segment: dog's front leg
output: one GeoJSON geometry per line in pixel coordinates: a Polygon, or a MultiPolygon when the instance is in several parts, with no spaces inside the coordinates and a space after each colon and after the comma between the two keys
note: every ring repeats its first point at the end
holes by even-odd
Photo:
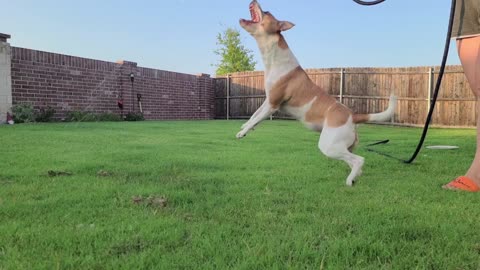
{"type": "Polygon", "coordinates": [[[239,139],[245,137],[248,132],[254,127],[262,121],[267,118],[278,110],[278,109],[272,107],[270,103],[267,100],[261,107],[261,111],[260,109],[257,114],[256,112],[249,121],[244,125],[242,129],[236,136],[239,139]]]}
{"type": "Polygon", "coordinates": [[[258,114],[262,111],[264,107],[268,105],[268,100],[265,100],[262,104],[255,112],[250,118],[250,119],[241,126],[241,129],[244,129],[252,120],[253,119],[258,116],[258,114]]]}

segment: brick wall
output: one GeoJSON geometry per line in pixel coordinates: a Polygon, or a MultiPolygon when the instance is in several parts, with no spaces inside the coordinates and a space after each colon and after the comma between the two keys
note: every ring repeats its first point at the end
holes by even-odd
{"type": "Polygon", "coordinates": [[[50,106],[57,111],[55,118],[60,119],[64,118],[67,112],[77,110],[99,113],[106,112],[121,114],[121,111],[117,105],[118,99],[123,99],[124,103],[123,113],[140,110],[136,94],[141,94],[142,107],[146,119],[152,120],[175,119],[212,119],[214,115],[214,80],[207,75],[190,75],[140,67],[134,62],[123,61],[115,63],[58,54],[16,47],[12,47],[12,58],[11,65],[13,105],[23,103],[29,103],[38,108],[50,106]],[[134,74],[133,93],[133,102],[130,74],[134,74]]]}

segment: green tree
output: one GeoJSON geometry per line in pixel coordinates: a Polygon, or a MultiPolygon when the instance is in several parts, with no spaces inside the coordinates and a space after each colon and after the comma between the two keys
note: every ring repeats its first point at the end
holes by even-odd
{"type": "Polygon", "coordinates": [[[224,75],[228,73],[238,72],[245,71],[254,71],[256,62],[253,59],[252,51],[244,47],[241,43],[240,37],[240,33],[238,30],[231,28],[227,28],[224,32],[217,35],[217,45],[220,47],[214,51],[216,55],[220,56],[221,58],[220,62],[214,66],[217,66],[216,75],[224,75]]]}

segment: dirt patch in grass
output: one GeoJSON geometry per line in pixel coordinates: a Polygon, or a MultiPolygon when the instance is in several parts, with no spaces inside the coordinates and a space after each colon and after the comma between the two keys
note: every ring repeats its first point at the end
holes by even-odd
{"type": "Polygon", "coordinates": [[[114,175],[113,173],[105,170],[99,170],[96,175],[99,177],[109,177],[114,175]]]}
{"type": "Polygon", "coordinates": [[[129,242],[126,242],[115,245],[110,249],[110,255],[117,256],[117,257],[124,256],[131,254],[139,253],[148,248],[148,244],[144,241],[140,239],[136,239],[129,242]]]}
{"type": "Polygon", "coordinates": [[[155,208],[160,209],[167,207],[168,201],[168,199],[164,196],[157,196],[151,195],[145,198],[142,196],[136,196],[132,197],[132,203],[139,205],[144,205],[155,208]]]}
{"type": "Polygon", "coordinates": [[[66,176],[72,176],[73,174],[73,173],[65,171],[61,171],[49,170],[47,173],[49,177],[53,177],[66,176]]]}

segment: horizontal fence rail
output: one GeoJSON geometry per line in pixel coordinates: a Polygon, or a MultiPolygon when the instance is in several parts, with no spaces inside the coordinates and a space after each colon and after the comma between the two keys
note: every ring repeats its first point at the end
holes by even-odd
{"type": "MultiPolygon", "coordinates": [[[[356,113],[374,113],[387,109],[389,96],[392,91],[398,98],[397,108],[391,124],[414,126],[419,126],[423,125],[430,107],[435,83],[438,76],[439,67],[409,67],[407,68],[342,68],[320,69],[306,69],[307,73],[314,83],[321,87],[340,102],[348,106],[356,113]]],[[[263,72],[255,71],[229,74],[223,77],[217,77],[215,88],[215,110],[217,119],[243,119],[248,118],[258,109],[265,99],[263,72]]],[[[475,127],[477,122],[476,105],[477,100],[473,94],[465,77],[461,66],[447,66],[434,115],[432,125],[442,127],[475,127]]],[[[275,114],[272,118],[283,119],[293,119],[288,115],[280,112],[275,114]]]]}

